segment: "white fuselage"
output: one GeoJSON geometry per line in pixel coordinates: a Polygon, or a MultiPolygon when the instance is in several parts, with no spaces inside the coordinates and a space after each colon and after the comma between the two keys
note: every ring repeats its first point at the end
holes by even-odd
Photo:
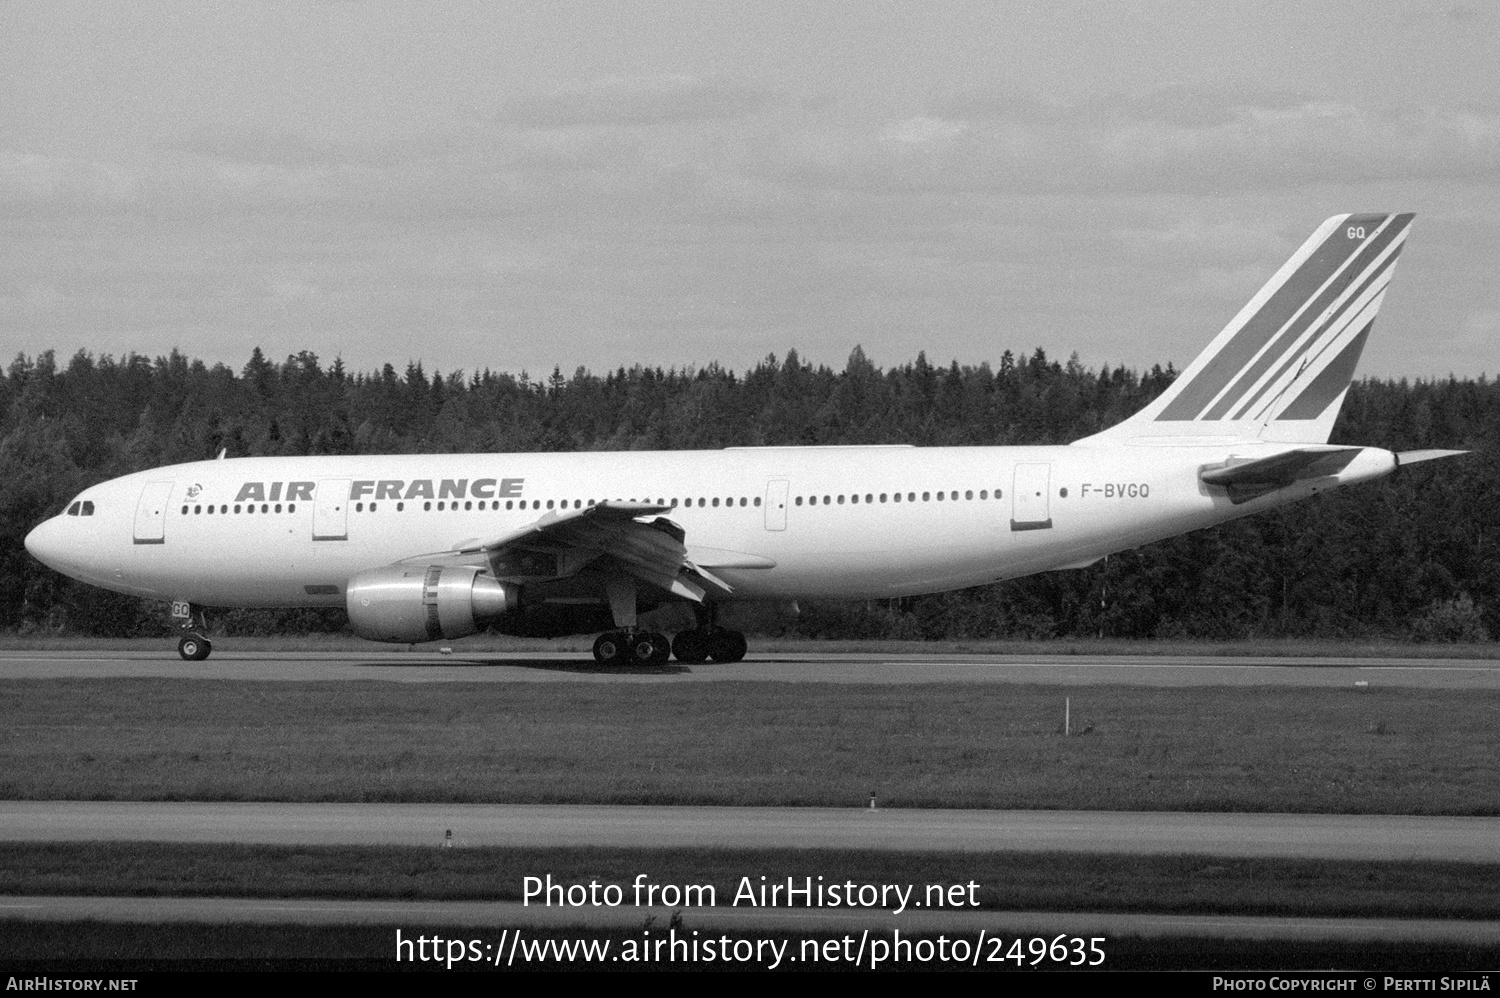
{"type": "Polygon", "coordinates": [[[944,591],[1084,564],[1115,552],[1292,501],[1324,488],[1375,477],[1394,467],[1389,453],[1369,448],[1338,477],[1301,482],[1237,506],[1198,479],[1200,469],[1234,458],[1260,458],[1287,448],[1254,442],[1202,445],[1182,441],[1173,446],[747,448],[712,451],[239,458],[178,465],[122,477],[90,488],[77,497],[92,504],[92,515],[58,515],[35,529],[26,544],[37,557],[65,574],[121,593],[214,606],[343,606],[346,581],[355,573],[511,532],[557,509],[608,499],[675,504],[666,516],[683,529],[689,557],[732,587],[732,599],[879,598],[944,591]]]}

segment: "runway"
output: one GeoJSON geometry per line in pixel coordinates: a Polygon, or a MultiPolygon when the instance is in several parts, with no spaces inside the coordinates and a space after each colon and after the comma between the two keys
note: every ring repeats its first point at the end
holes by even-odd
{"type": "Polygon", "coordinates": [[[1374,860],[1431,860],[1500,863],[1500,818],[1419,816],[863,809],[859,808],[675,807],[580,805],[325,804],[42,801],[0,801],[0,841],[138,841],[312,845],[456,846],[883,850],[937,852],[1059,852],[1374,860]]]}
{"type": "Polygon", "coordinates": [[[674,663],[659,669],[603,669],[587,653],[466,651],[460,647],[446,655],[432,649],[317,652],[235,652],[227,639],[207,662],[182,662],[168,643],[151,651],[0,651],[0,679],[113,678],[228,679],[247,681],[375,681],[413,683],[472,682],[612,683],[649,684],[734,681],[899,684],[944,683],[1052,684],[1069,686],[1120,685],[1160,687],[1221,686],[1387,687],[1500,690],[1500,660],[1392,658],[1302,658],[1205,656],[1022,655],[930,653],[755,652],[741,663],[685,666],[674,663]]]}

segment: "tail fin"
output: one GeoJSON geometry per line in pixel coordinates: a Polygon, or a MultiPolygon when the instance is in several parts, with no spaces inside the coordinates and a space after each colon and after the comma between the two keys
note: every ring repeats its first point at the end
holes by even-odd
{"type": "Polygon", "coordinates": [[[1135,416],[1080,443],[1131,440],[1184,443],[1206,438],[1324,444],[1328,439],[1414,214],[1342,214],[1326,220],[1162,395],[1135,416]]]}

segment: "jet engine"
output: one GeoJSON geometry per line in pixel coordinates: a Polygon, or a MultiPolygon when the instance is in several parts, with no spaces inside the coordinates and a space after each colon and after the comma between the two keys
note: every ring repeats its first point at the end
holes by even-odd
{"type": "Polygon", "coordinates": [[[346,603],[350,621],[355,633],[366,639],[405,643],[457,638],[476,633],[491,621],[520,609],[520,586],[503,583],[471,566],[446,567],[394,565],[358,573],[348,581],[346,603]]]}

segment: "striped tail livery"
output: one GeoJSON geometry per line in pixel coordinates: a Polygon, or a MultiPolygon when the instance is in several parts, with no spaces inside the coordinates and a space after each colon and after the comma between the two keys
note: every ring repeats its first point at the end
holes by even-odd
{"type": "Polygon", "coordinates": [[[1088,442],[1134,438],[1215,438],[1287,443],[1326,443],[1401,252],[1414,214],[1340,214],[1325,221],[1161,396],[1134,417],[1092,438],[1088,442]]]}

